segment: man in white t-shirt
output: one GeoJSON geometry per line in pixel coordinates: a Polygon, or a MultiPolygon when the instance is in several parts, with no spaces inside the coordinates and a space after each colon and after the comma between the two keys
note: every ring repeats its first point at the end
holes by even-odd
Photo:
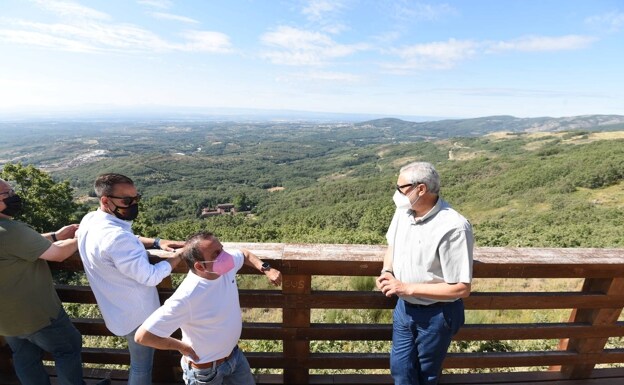
{"type": "Polygon", "coordinates": [[[470,294],[471,287],[474,243],[472,227],[465,218],[439,197],[440,182],[438,173],[430,163],[415,162],[401,168],[393,200],[397,207],[386,236],[389,245],[384,260],[384,266],[377,280],[377,286],[388,298],[396,294],[399,298],[393,314],[393,340],[390,362],[390,369],[396,385],[434,385],[438,383],[443,361],[453,336],[464,323],[464,308],[462,299],[470,294]]]}
{"type": "Polygon", "coordinates": [[[189,273],[173,295],[140,326],[135,335],[135,339],[137,343],[163,350],[178,350],[183,356],[181,362],[185,383],[189,385],[210,384],[251,385],[255,384],[248,362],[237,346],[242,330],[242,318],[236,281],[236,272],[245,264],[251,266],[264,273],[273,285],[277,286],[281,284],[282,278],[281,273],[246,249],[226,252],[217,237],[207,232],[200,232],[190,237],[181,253],[190,268],[189,273]],[[172,338],[171,334],[180,327],[182,331],[182,340],[172,338]]]}

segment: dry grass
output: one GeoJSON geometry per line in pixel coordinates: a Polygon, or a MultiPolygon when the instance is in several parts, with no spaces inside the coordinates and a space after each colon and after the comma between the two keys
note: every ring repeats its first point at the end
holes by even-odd
{"type": "Polygon", "coordinates": [[[598,189],[577,188],[576,195],[583,197],[586,201],[596,205],[607,207],[620,208],[624,207],[624,183],[620,183],[612,186],[598,189]]]}

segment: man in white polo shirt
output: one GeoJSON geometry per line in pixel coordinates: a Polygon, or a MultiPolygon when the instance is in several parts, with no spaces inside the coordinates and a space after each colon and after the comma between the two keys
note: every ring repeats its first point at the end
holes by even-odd
{"type": "Polygon", "coordinates": [[[168,350],[178,350],[183,356],[181,362],[185,384],[190,385],[219,385],[223,383],[230,385],[251,385],[255,384],[248,362],[237,346],[242,330],[242,318],[236,281],[236,272],[245,264],[263,272],[274,286],[280,285],[282,280],[281,273],[247,250],[232,250],[232,254],[223,250],[223,246],[213,234],[206,232],[200,232],[190,237],[187,241],[182,253],[190,269],[189,273],[173,295],[139,327],[135,336],[136,342],[159,349],[168,350]],[[179,328],[183,331],[181,341],[169,336],[179,328]]]}
{"type": "Polygon", "coordinates": [[[474,237],[471,224],[439,197],[439,175],[430,163],[414,162],[401,168],[393,200],[397,207],[386,236],[388,245],[381,274],[376,280],[378,288],[388,297],[395,295],[399,297],[393,315],[393,340],[390,363],[391,372],[396,385],[434,385],[438,383],[443,361],[453,336],[464,323],[464,308],[462,299],[470,294],[471,287],[474,237]]]}
{"type": "Polygon", "coordinates": [[[124,175],[110,173],[101,175],[96,179],[94,186],[100,205],[98,210],[88,213],[82,220],[77,234],[79,250],[85,272],[107,327],[115,335],[124,337],[127,341],[130,354],[130,365],[128,385],[151,385],[154,350],[134,343],[134,332],[149,315],[160,306],[156,285],[171,273],[172,269],[180,262],[181,257],[174,256],[153,265],[149,263],[147,248],[161,248],[168,251],[183,247],[183,242],[140,237],[134,235],[131,228],[132,222],[138,215],[138,203],[141,197],[132,180],[124,175]]]}

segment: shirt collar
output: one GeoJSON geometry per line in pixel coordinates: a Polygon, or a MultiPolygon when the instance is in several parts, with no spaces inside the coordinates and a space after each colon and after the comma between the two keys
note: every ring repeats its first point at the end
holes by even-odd
{"type": "Polygon", "coordinates": [[[417,217],[416,218],[415,213],[412,209],[407,212],[409,213],[412,224],[417,224],[426,221],[434,216],[441,210],[443,201],[438,196],[436,203],[425,215],[421,217],[417,217]]]}
{"type": "Polygon", "coordinates": [[[122,227],[127,230],[130,230],[132,225],[132,221],[127,221],[120,219],[115,216],[104,211],[98,208],[97,212],[99,217],[104,220],[110,221],[122,227]]]}

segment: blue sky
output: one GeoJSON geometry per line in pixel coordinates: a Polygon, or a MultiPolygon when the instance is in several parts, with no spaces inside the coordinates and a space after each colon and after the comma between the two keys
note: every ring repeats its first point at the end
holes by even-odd
{"type": "Polygon", "coordinates": [[[475,0],[471,1],[345,0],[113,0],[89,1],[1,0],[0,5],[0,112],[74,109],[168,107],[239,108],[381,114],[389,116],[471,117],[498,115],[526,117],[624,113],[624,0],[475,0]]]}

